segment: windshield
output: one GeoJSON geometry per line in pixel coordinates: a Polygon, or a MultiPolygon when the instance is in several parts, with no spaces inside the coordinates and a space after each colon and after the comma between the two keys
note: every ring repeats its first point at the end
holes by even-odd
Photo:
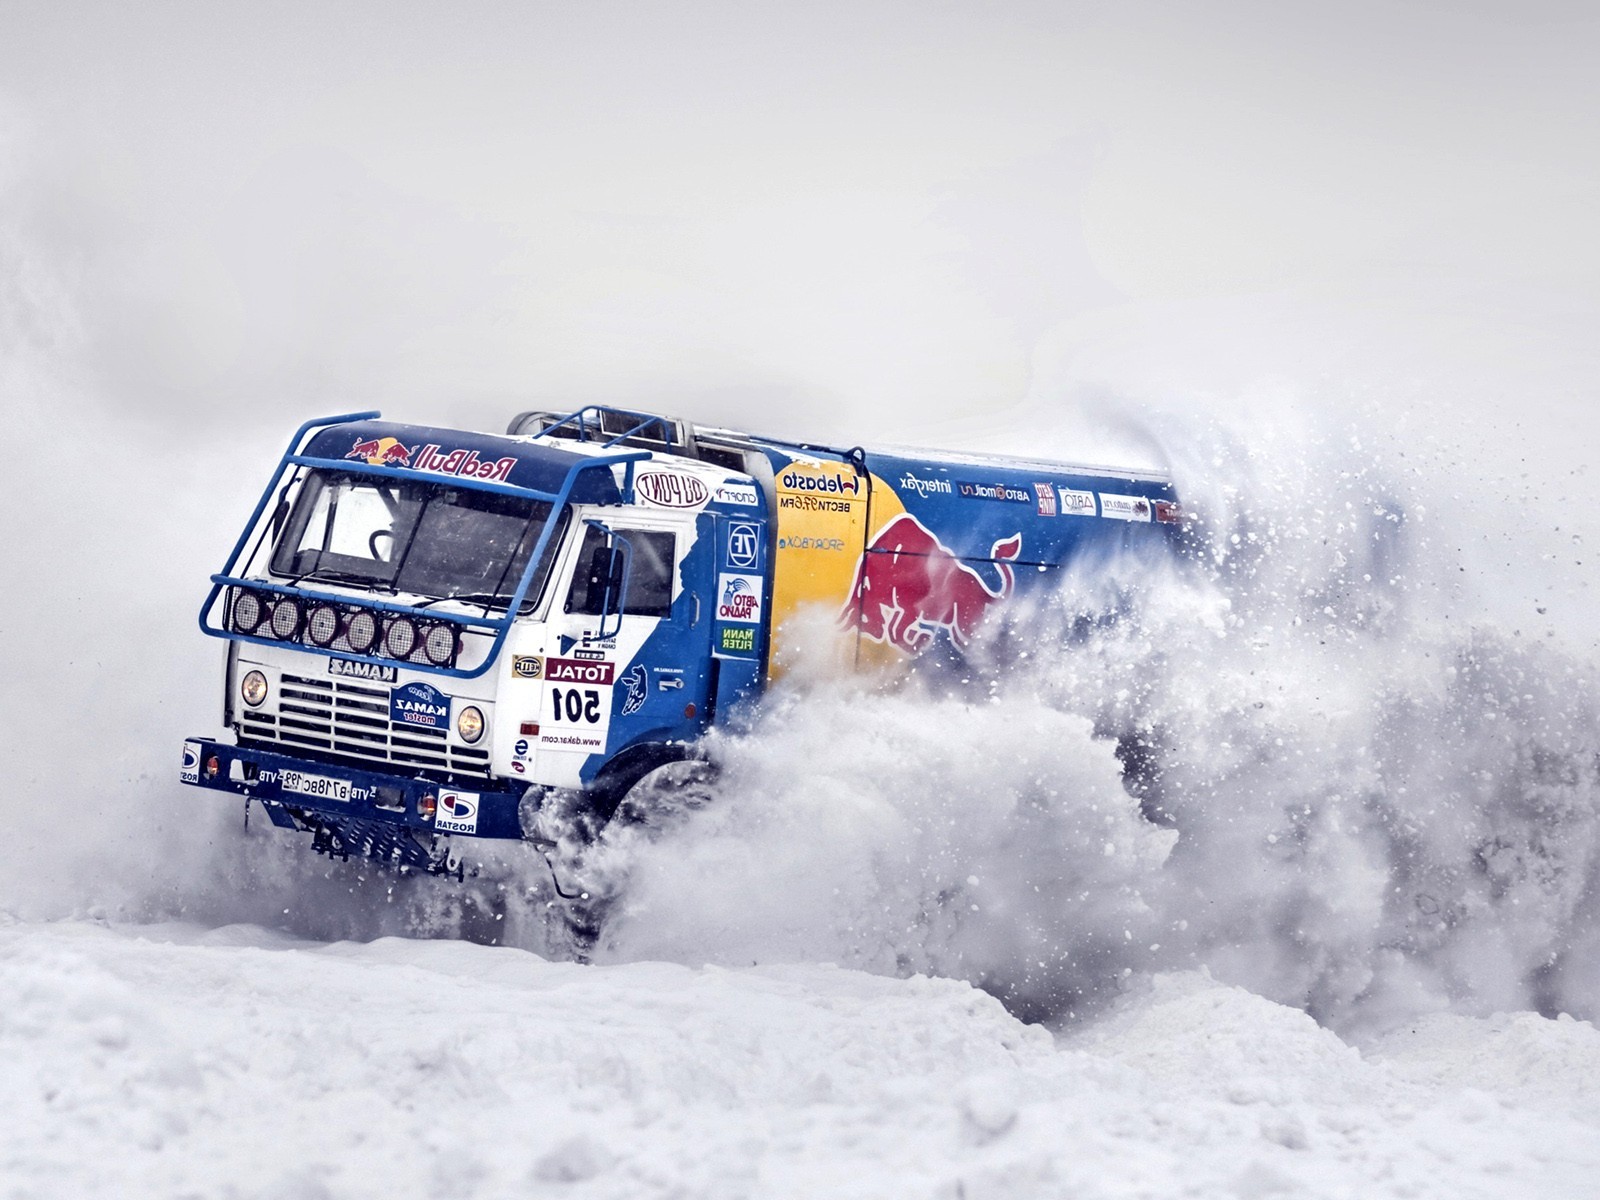
{"type": "MultiPolygon", "coordinates": [[[[513,596],[552,509],[547,502],[480,490],[327,471],[313,471],[300,491],[273,552],[271,567],[276,575],[445,599],[456,598],[484,603],[507,603],[513,596]]],[[[528,599],[535,600],[539,585],[531,587],[528,599]]]]}

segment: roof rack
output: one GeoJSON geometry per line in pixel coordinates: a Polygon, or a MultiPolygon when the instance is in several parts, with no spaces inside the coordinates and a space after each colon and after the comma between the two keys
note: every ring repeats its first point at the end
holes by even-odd
{"type": "Polygon", "coordinates": [[[519,414],[508,425],[507,434],[522,436],[547,436],[600,444],[605,448],[622,445],[664,450],[690,457],[698,456],[693,426],[682,419],[595,404],[565,415],[533,409],[519,414]]]}

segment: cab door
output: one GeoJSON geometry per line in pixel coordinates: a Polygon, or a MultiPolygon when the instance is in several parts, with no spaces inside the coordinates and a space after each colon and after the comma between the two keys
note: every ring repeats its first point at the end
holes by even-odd
{"type": "Polygon", "coordinates": [[[709,529],[710,516],[601,509],[586,522],[566,585],[550,618],[554,639],[544,664],[540,723],[543,750],[585,756],[579,777],[591,782],[605,762],[639,743],[693,740],[704,729],[710,692],[711,642],[715,601],[708,570],[711,537],[702,536],[702,523],[709,529]]]}

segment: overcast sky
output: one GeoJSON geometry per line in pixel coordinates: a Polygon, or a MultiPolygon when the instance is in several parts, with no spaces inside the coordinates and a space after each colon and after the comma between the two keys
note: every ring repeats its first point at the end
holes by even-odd
{"type": "Polygon", "coordinates": [[[1380,4],[611,4],[96,4],[0,0],[0,252],[12,261],[4,327],[66,341],[107,380],[106,401],[129,413],[220,416],[276,397],[298,415],[374,401],[397,415],[499,422],[508,409],[611,399],[799,434],[814,423],[891,430],[904,420],[992,412],[1038,392],[1051,365],[1114,332],[1150,325],[1200,338],[1288,313],[1404,308],[1411,329],[1445,327],[1443,357],[1474,344],[1482,305],[1536,314],[1518,336],[1560,337],[1593,315],[1600,271],[1600,27],[1593,6],[1394,0],[1380,4]]]}

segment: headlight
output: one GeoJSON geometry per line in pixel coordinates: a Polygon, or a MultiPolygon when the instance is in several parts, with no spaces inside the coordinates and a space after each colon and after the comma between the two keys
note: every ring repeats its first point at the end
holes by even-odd
{"type": "Polygon", "coordinates": [[[429,662],[437,666],[442,666],[448,663],[454,655],[456,646],[456,632],[453,626],[445,624],[435,624],[428,629],[423,642],[425,654],[429,662]]]}
{"type": "Polygon", "coordinates": [[[302,615],[300,607],[295,600],[285,597],[274,602],[271,609],[270,625],[273,635],[280,640],[290,640],[296,637],[301,627],[302,615]]]}
{"type": "Polygon", "coordinates": [[[346,630],[346,639],[352,652],[362,655],[367,654],[374,646],[378,637],[378,620],[372,612],[363,610],[355,612],[349,619],[346,630]]]}
{"type": "Polygon", "coordinates": [[[257,594],[247,590],[237,590],[234,596],[232,608],[232,627],[234,631],[249,634],[255,632],[265,617],[265,608],[257,594]]]}
{"type": "Polygon", "coordinates": [[[416,647],[418,636],[416,626],[409,618],[399,617],[390,622],[385,637],[385,649],[390,657],[403,660],[408,658],[416,647]]]}
{"type": "Polygon", "coordinates": [[[458,713],[456,724],[458,733],[462,739],[468,743],[475,743],[482,737],[484,730],[484,718],[481,710],[474,706],[467,706],[458,713]]]}
{"type": "Polygon", "coordinates": [[[251,670],[242,678],[240,686],[240,693],[246,704],[252,707],[256,707],[263,703],[267,696],[269,690],[267,680],[263,673],[258,670],[251,670]]]}
{"type": "Polygon", "coordinates": [[[334,641],[339,631],[339,614],[331,605],[320,604],[311,609],[307,621],[307,631],[311,641],[318,647],[327,647],[334,641]]]}

